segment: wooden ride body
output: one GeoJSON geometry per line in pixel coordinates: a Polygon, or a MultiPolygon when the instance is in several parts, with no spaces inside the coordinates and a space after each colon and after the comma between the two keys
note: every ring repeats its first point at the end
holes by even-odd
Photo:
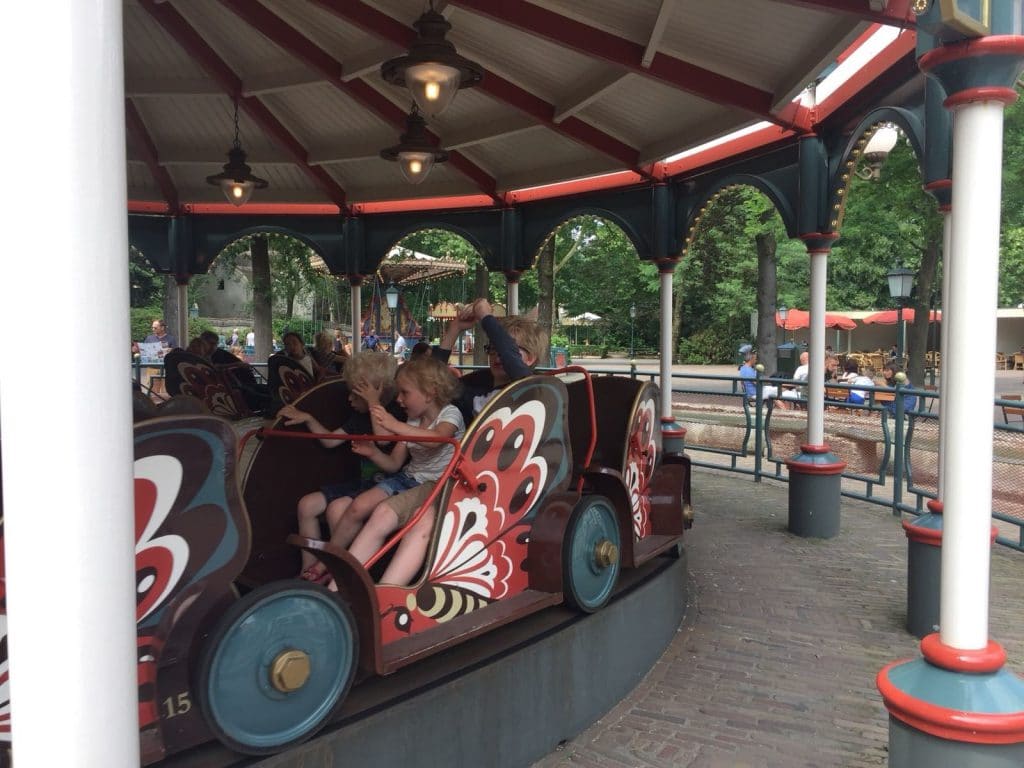
{"type": "MultiPolygon", "coordinates": [[[[353,675],[384,674],[564,599],[585,610],[597,610],[610,595],[619,566],[637,565],[679,543],[689,502],[689,460],[681,454],[662,456],[655,385],[614,377],[591,380],[538,375],[512,384],[493,397],[468,428],[453,462],[454,469],[436,493],[437,514],[426,561],[419,578],[410,586],[375,584],[370,572],[340,547],[295,536],[297,499],[322,484],[359,475],[359,460],[346,445],[328,451],[316,441],[267,437],[257,448],[240,493],[236,473],[236,436],[227,421],[209,416],[163,417],[135,424],[135,490],[139,720],[144,765],[218,737],[234,748],[256,754],[277,751],[308,737],[337,711],[352,679],[348,677],[323,712],[279,744],[228,737],[211,713],[209,672],[225,636],[224,620],[250,597],[280,588],[344,603],[353,621],[353,675]],[[297,580],[299,545],[324,561],[340,588],[338,597],[297,580]],[[590,574],[574,561],[591,557],[596,540],[602,545],[603,573],[595,587],[585,583],[590,574]],[[597,589],[592,602],[575,583],[583,571],[585,591],[597,589]]],[[[352,416],[345,383],[334,378],[302,393],[295,403],[332,430],[352,416]]],[[[0,740],[9,739],[9,707],[0,709],[0,740]]],[[[0,601],[0,621],[6,634],[6,609],[0,601]]],[[[7,666],[5,642],[0,665],[7,666]]]]}

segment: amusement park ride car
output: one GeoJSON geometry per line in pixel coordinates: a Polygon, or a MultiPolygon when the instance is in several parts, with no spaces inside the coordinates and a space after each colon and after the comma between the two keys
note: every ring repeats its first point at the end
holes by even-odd
{"type": "MultiPolygon", "coordinates": [[[[635,567],[662,553],[675,554],[690,520],[690,462],[684,454],[663,452],[656,385],[624,377],[592,378],[581,369],[568,369],[515,382],[496,395],[470,424],[434,494],[421,511],[364,566],[341,547],[295,536],[295,499],[310,488],[359,470],[359,458],[346,446],[328,451],[300,427],[263,430],[240,488],[236,475],[241,448],[228,421],[211,416],[162,417],[135,424],[135,493],[139,724],[143,762],[148,764],[216,738],[235,751],[250,754],[276,753],[310,737],[338,712],[352,683],[371,675],[383,675],[534,612],[563,602],[584,612],[598,611],[611,599],[621,567],[635,567]],[[424,567],[410,586],[374,583],[391,548],[433,501],[439,509],[424,567]],[[315,554],[334,576],[339,592],[298,579],[300,547],[315,554]]],[[[335,378],[306,391],[297,402],[330,429],[342,424],[351,413],[344,381],[335,378]]],[[[9,736],[10,702],[0,727],[9,736]]]]}

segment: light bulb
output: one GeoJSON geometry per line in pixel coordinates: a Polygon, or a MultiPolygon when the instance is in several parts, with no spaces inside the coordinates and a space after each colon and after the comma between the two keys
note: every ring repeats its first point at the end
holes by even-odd
{"type": "Polygon", "coordinates": [[[428,101],[435,101],[439,98],[441,89],[439,84],[435,82],[428,82],[424,88],[424,93],[428,101]]]}

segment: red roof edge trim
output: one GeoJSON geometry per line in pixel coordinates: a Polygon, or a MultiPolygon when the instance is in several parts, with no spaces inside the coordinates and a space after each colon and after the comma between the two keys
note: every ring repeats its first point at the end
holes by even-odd
{"type": "Polygon", "coordinates": [[[460,196],[437,197],[425,199],[413,199],[358,203],[351,206],[353,213],[358,214],[373,214],[463,208],[493,207],[495,200],[489,195],[464,195],[460,196]]]}
{"type": "Polygon", "coordinates": [[[740,137],[722,143],[672,162],[659,164],[665,177],[673,176],[688,172],[776,142],[794,135],[795,131],[785,130],[776,125],[768,125],[763,128],[740,137]]]}
{"type": "Polygon", "coordinates": [[[905,31],[854,74],[829,97],[817,105],[816,113],[819,123],[842,105],[906,56],[915,52],[916,42],[916,31],[905,31]]]}
{"type": "Polygon", "coordinates": [[[644,181],[645,177],[633,171],[622,171],[604,175],[562,182],[508,192],[506,196],[508,203],[520,203],[587,192],[631,185],[644,181]]]}

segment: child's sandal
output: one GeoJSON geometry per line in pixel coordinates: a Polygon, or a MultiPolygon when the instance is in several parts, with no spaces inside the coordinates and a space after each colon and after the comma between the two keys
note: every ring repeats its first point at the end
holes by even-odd
{"type": "Polygon", "coordinates": [[[325,585],[333,579],[324,565],[320,563],[315,563],[300,573],[300,579],[317,584],[325,585]]]}

